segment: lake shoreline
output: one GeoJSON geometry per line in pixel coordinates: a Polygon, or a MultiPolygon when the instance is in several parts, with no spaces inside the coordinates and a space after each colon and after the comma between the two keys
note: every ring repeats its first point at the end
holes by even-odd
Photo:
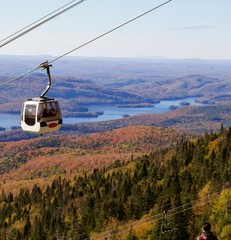
{"type": "MultiPolygon", "coordinates": [[[[190,97],[188,98],[183,98],[175,100],[163,100],[159,103],[152,106],[148,104],[137,107],[133,107],[128,105],[123,107],[119,107],[115,105],[84,105],[88,108],[88,112],[84,113],[77,113],[77,117],[76,114],[74,111],[72,115],[67,114],[63,114],[63,124],[72,124],[86,122],[95,122],[113,120],[120,119],[126,116],[132,116],[140,114],[156,114],[165,113],[170,111],[169,107],[172,105],[182,107],[184,107],[179,105],[182,102],[188,102],[188,105],[207,105],[205,104],[197,103],[195,97],[190,97]],[[92,115],[91,112],[98,113],[92,115]]],[[[16,127],[20,127],[20,113],[14,113],[13,114],[11,110],[10,113],[3,112],[5,113],[0,112],[0,129],[10,129],[16,127]]]]}

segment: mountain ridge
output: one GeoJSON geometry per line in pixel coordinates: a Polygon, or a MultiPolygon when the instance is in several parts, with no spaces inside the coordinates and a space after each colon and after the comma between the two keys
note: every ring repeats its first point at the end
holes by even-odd
{"type": "MultiPolygon", "coordinates": [[[[230,71],[231,61],[180,60],[155,60],[133,59],[113,59],[71,58],[71,59],[59,62],[51,71],[52,81],[51,95],[59,100],[65,107],[64,115],[68,116],[73,110],[76,105],[103,104],[108,104],[113,105],[121,103],[154,103],[161,100],[168,99],[172,99],[196,96],[198,97],[198,101],[215,104],[220,104],[229,103],[231,98],[230,71]]],[[[27,98],[39,96],[47,84],[45,73],[40,71],[24,77],[23,81],[19,80],[9,85],[5,86],[0,98],[0,111],[15,112],[19,112],[23,101],[27,98]]],[[[3,62],[0,66],[0,83],[10,79],[8,77],[13,75],[31,68],[30,67],[39,57],[30,58],[30,57],[20,59],[8,58],[5,65],[3,56],[3,62]]]]}

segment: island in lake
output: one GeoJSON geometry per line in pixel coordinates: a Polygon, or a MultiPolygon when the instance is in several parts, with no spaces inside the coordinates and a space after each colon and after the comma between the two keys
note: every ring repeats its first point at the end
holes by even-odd
{"type": "Polygon", "coordinates": [[[191,104],[189,102],[183,101],[178,104],[181,106],[189,106],[191,104]]]}
{"type": "MultiPolygon", "coordinates": [[[[152,107],[156,107],[152,104],[148,103],[140,103],[136,104],[119,104],[115,105],[115,107],[122,108],[137,108],[152,107]]],[[[158,101],[157,103],[159,103],[158,101]]]]}

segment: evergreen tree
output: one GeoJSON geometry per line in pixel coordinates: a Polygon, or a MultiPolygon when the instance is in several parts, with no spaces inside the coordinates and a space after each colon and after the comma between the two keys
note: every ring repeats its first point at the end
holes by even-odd
{"type": "Polygon", "coordinates": [[[155,201],[153,192],[151,190],[150,184],[147,183],[146,185],[145,183],[146,187],[144,187],[143,196],[143,201],[144,211],[147,212],[153,207],[155,201]]]}
{"type": "Polygon", "coordinates": [[[45,231],[43,226],[44,226],[41,220],[36,215],[34,226],[32,232],[32,239],[35,240],[45,240],[47,239],[45,231]]]}
{"type": "Polygon", "coordinates": [[[31,231],[31,224],[29,216],[29,214],[26,219],[26,222],[24,226],[23,233],[23,238],[26,239],[24,240],[29,239],[31,231]]]}
{"type": "Polygon", "coordinates": [[[135,233],[133,229],[131,228],[129,231],[128,236],[127,234],[126,240],[138,240],[138,238],[135,233]]]}
{"type": "Polygon", "coordinates": [[[31,201],[35,204],[41,201],[42,199],[42,192],[40,188],[35,184],[32,190],[31,195],[31,201]]]}
{"type": "Polygon", "coordinates": [[[189,235],[187,231],[188,223],[187,218],[185,214],[184,209],[180,206],[182,206],[180,198],[180,195],[177,195],[174,200],[173,204],[176,210],[176,212],[173,216],[173,225],[172,240],[185,239],[185,240],[189,239],[189,235]]]}
{"type": "Polygon", "coordinates": [[[4,189],[2,189],[1,200],[1,202],[6,202],[6,197],[4,189]]]}

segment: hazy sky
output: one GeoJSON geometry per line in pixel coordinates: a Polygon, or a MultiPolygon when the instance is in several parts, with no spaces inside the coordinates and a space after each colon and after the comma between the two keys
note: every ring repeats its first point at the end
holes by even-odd
{"type": "MultiPolygon", "coordinates": [[[[94,42],[76,51],[68,56],[116,57],[155,57],[188,58],[225,59],[231,59],[231,0],[172,0],[171,2],[157,10],[94,42]]],[[[60,56],[69,51],[77,47],[123,23],[164,2],[163,0],[88,0],[29,33],[4,47],[0,48],[0,55],[47,55],[60,56]]],[[[13,0],[1,1],[0,28],[0,40],[42,17],[69,2],[68,0],[25,0],[21,1],[13,0]]]]}

